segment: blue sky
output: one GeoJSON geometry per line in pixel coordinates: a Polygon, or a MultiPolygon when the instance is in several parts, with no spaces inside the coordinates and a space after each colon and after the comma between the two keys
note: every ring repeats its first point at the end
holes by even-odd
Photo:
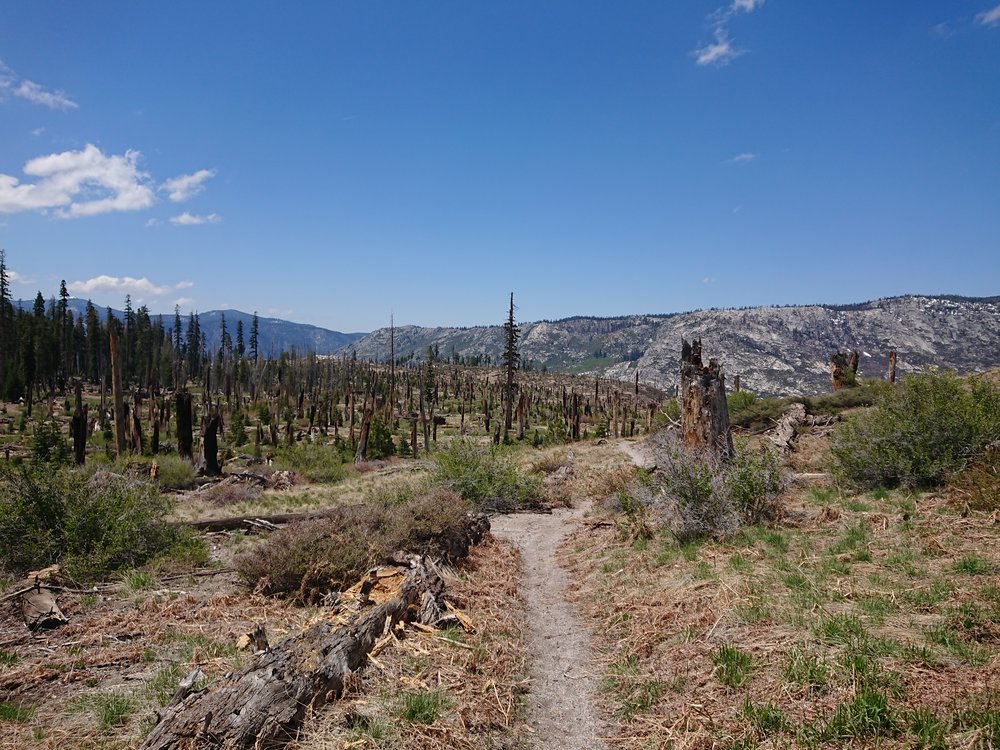
{"type": "Polygon", "coordinates": [[[369,330],[388,324],[469,325],[501,322],[512,290],[521,320],[748,305],[857,301],[904,293],[1000,294],[1000,12],[997,0],[792,2],[788,0],[445,2],[36,2],[7,3],[0,14],[0,237],[18,296],[53,295],[64,278],[74,295],[121,307],[125,294],[159,312],[237,308],[347,331],[369,330]]]}

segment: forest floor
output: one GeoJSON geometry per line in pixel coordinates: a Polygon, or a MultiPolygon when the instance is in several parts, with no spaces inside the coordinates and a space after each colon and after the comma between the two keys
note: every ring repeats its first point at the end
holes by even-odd
{"type": "MultiPolygon", "coordinates": [[[[793,481],[782,497],[784,515],[770,525],[745,528],[729,538],[681,545],[665,530],[637,537],[613,501],[619,486],[655,460],[644,441],[596,440],[524,455],[547,467],[549,493],[563,500],[548,513],[494,517],[492,534],[463,561],[443,570],[449,596],[476,627],[428,633],[409,629],[357,674],[343,698],[313,715],[291,747],[295,750],[382,748],[386,750],[575,748],[988,747],[1000,733],[1000,532],[996,513],[976,508],[964,514],[961,494],[949,488],[921,493],[882,490],[860,495],[840,491],[825,474],[828,428],[803,429],[784,464],[793,481]]],[[[233,557],[254,544],[254,537],[228,532],[209,535],[213,561],[208,569],[175,577],[156,572],[132,571],[108,588],[59,600],[71,623],[49,633],[27,633],[12,603],[0,607],[0,749],[136,748],[181,678],[198,665],[209,679],[237,668],[250,657],[235,647],[240,635],[263,623],[273,643],[304,628],[316,609],[250,593],[230,570],[233,557]]],[[[423,469],[390,464],[373,468],[336,493],[306,486],[246,506],[256,512],[309,509],[362,496],[381,483],[416,479],[423,469]]],[[[222,514],[193,495],[185,517],[222,514]]]]}

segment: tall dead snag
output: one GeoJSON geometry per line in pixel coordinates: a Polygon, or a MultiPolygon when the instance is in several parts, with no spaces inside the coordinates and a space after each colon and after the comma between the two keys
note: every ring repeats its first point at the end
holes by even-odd
{"type": "Polygon", "coordinates": [[[895,383],[896,377],[897,353],[894,351],[890,351],[889,356],[888,382],[895,383]]]}
{"type": "Polygon", "coordinates": [[[422,561],[414,561],[409,571],[378,569],[367,581],[370,591],[357,586],[367,600],[380,603],[361,608],[357,614],[340,622],[323,621],[252,658],[242,669],[218,680],[204,689],[163,710],[160,721],[145,740],[141,750],[179,750],[196,747],[220,747],[244,750],[252,748],[279,748],[292,740],[309,712],[342,693],[345,679],[362,664],[379,639],[391,636],[397,622],[416,619],[429,625],[441,617],[439,601],[444,589],[441,579],[422,561]]]}
{"type": "Polygon", "coordinates": [[[176,411],[178,454],[182,457],[191,459],[193,455],[193,429],[192,396],[188,391],[176,393],[176,411]]]}
{"type": "Polygon", "coordinates": [[[71,423],[71,431],[74,453],[74,460],[77,465],[84,465],[85,457],[87,433],[87,408],[83,405],[82,396],[82,382],[78,380],[75,384],[75,408],[71,423]]]}
{"type": "Polygon", "coordinates": [[[109,341],[112,381],[112,393],[114,414],[116,447],[119,455],[124,455],[126,451],[126,420],[124,399],[122,391],[122,366],[118,344],[118,323],[112,317],[109,321],[109,341]]]}
{"type": "Polygon", "coordinates": [[[682,440],[687,447],[709,450],[724,458],[732,457],[734,453],[725,389],[724,372],[715,359],[710,359],[708,366],[703,366],[701,356],[701,340],[696,338],[691,344],[682,338],[682,359],[680,373],[680,399],[682,440]]]}

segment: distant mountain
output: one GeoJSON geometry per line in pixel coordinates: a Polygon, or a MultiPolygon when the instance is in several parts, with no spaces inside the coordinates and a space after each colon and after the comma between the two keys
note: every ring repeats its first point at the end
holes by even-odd
{"type": "MultiPolygon", "coordinates": [[[[276,355],[283,350],[290,350],[294,347],[299,352],[311,351],[320,354],[328,354],[343,348],[365,335],[361,333],[345,333],[329,330],[311,325],[258,316],[259,338],[258,346],[261,356],[276,355]]],[[[218,347],[221,341],[221,322],[224,314],[227,329],[235,344],[237,321],[243,321],[245,343],[248,348],[252,315],[238,310],[214,310],[198,313],[199,325],[208,336],[208,348],[218,347]]],[[[87,300],[72,298],[67,302],[75,317],[85,314],[87,300]]],[[[164,328],[172,328],[175,316],[171,313],[162,315],[164,328]]],[[[34,300],[13,301],[15,307],[20,305],[27,310],[31,310],[34,300]]],[[[182,331],[187,332],[188,314],[181,314],[182,331]]],[[[122,310],[112,309],[112,313],[121,320],[124,315],[122,310]]],[[[95,305],[103,319],[108,308],[95,305]]]]}
{"type": "MultiPolygon", "coordinates": [[[[900,372],[917,370],[926,365],[937,365],[968,373],[1000,365],[1000,297],[972,298],[945,296],[902,296],[855,304],[715,309],[667,315],[635,315],[613,318],[574,317],[556,321],[521,323],[521,357],[547,369],[631,380],[638,369],[642,381],[670,390],[676,385],[681,337],[702,339],[705,356],[718,359],[731,379],[739,373],[743,387],[763,395],[802,395],[830,390],[829,356],[838,349],[861,352],[860,377],[885,377],[890,350],[897,351],[900,372]]],[[[437,346],[440,357],[488,355],[497,363],[504,344],[500,325],[470,328],[426,328],[406,325],[395,329],[395,350],[398,357],[412,352],[421,359],[428,346],[437,346]]],[[[359,358],[385,360],[389,350],[389,329],[379,329],[349,344],[343,352],[356,352],[359,358]]]]}

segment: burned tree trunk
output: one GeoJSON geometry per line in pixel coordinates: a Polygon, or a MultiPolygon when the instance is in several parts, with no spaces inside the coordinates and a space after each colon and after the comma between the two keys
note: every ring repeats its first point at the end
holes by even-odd
{"type": "Polygon", "coordinates": [[[204,471],[207,476],[218,476],[222,474],[221,467],[218,461],[218,435],[221,425],[221,416],[217,413],[213,413],[206,422],[203,441],[203,451],[205,464],[204,471]]]}
{"type": "Polygon", "coordinates": [[[176,396],[176,411],[178,454],[182,457],[191,459],[193,455],[193,430],[192,397],[189,392],[178,392],[176,396]]]}
{"type": "Polygon", "coordinates": [[[112,376],[112,391],[115,427],[116,448],[119,455],[124,455],[126,451],[126,422],[124,400],[122,389],[122,366],[118,344],[118,323],[112,319],[109,326],[109,342],[112,376]]]}
{"type": "MultiPolygon", "coordinates": [[[[411,619],[419,612],[427,612],[432,619],[441,609],[437,606],[424,607],[425,603],[435,603],[444,591],[441,579],[421,562],[413,564],[392,596],[376,606],[366,608],[341,626],[327,621],[318,622],[303,633],[260,653],[241,669],[217,681],[203,691],[189,695],[175,706],[165,708],[160,721],[141,746],[143,750],[179,750],[192,747],[222,747],[240,749],[281,747],[294,739],[307,714],[341,693],[346,678],[363,664],[376,642],[399,622],[411,619]]],[[[380,570],[375,577],[377,587],[388,578],[380,570]]]]}
{"type": "Polygon", "coordinates": [[[896,377],[897,353],[894,351],[890,351],[889,356],[888,382],[895,383],[896,377]]]}
{"type": "Polygon", "coordinates": [[[71,423],[71,432],[73,443],[75,464],[82,466],[85,462],[85,458],[87,431],[87,410],[82,401],[82,383],[78,380],[75,385],[75,408],[71,423]]]}
{"type": "Polygon", "coordinates": [[[681,431],[684,444],[692,448],[708,450],[725,459],[734,456],[734,450],[725,391],[724,372],[715,359],[710,359],[708,366],[703,366],[701,356],[701,341],[697,338],[690,344],[682,338],[682,360],[680,374],[681,431]]]}

